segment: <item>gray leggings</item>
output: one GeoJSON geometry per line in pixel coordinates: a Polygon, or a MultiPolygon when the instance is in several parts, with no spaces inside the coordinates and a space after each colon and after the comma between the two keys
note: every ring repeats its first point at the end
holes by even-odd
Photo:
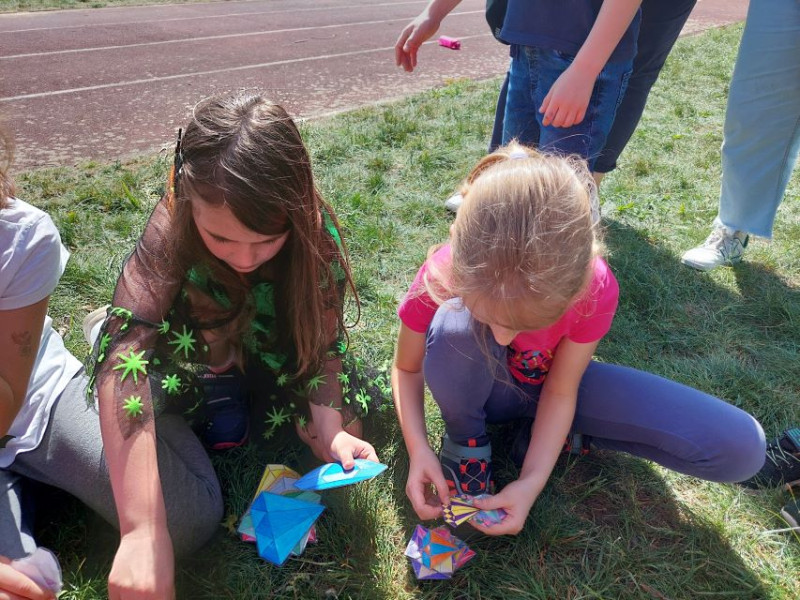
{"type": "MultiPolygon", "coordinates": [[[[620,451],[651,460],[671,469],[711,481],[732,482],[746,480],[761,468],[765,459],[765,440],[762,428],[751,415],[717,398],[687,386],[636,369],[592,361],[585,372],[580,383],[572,431],[590,436],[595,447],[620,451]]],[[[508,372],[506,359],[507,347],[499,347],[490,334],[481,340],[468,311],[451,302],[440,306],[428,330],[424,372],[426,382],[441,411],[448,435],[457,444],[468,445],[469,440],[486,439],[486,424],[535,416],[541,385],[519,384],[508,372]]]]}
{"type": "MultiPolygon", "coordinates": [[[[25,493],[26,478],[65,490],[79,499],[117,528],[118,520],[104,456],[98,415],[95,409],[87,406],[85,391],[87,378],[82,370],[68,385],[54,405],[45,435],[40,445],[32,451],[19,454],[7,469],[0,469],[0,555],[17,558],[27,555],[37,547],[31,533],[30,500],[25,493]]],[[[205,449],[181,416],[163,414],[156,422],[158,463],[171,537],[176,554],[187,554],[197,549],[210,539],[218,527],[223,515],[223,501],[219,483],[205,449]]]]}

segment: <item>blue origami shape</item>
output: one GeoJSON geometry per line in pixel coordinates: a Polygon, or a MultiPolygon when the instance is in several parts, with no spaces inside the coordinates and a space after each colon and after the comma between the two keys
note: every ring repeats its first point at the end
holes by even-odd
{"type": "Polygon", "coordinates": [[[302,490],[311,490],[315,491],[329,489],[348,485],[370,479],[378,475],[387,469],[387,465],[364,459],[356,459],[354,468],[346,472],[340,463],[328,463],[308,473],[295,482],[295,487],[302,490]]]}
{"type": "Polygon", "coordinates": [[[290,497],[273,494],[269,492],[262,492],[257,496],[250,509],[259,556],[279,566],[285,562],[292,550],[306,535],[315,521],[324,510],[322,505],[290,497]]]}

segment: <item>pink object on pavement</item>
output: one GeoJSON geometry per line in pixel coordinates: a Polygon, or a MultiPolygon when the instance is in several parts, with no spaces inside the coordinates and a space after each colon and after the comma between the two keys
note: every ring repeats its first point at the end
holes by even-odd
{"type": "Polygon", "coordinates": [[[439,39],[439,45],[455,50],[459,50],[461,46],[461,42],[458,39],[445,36],[441,36],[439,39]]]}

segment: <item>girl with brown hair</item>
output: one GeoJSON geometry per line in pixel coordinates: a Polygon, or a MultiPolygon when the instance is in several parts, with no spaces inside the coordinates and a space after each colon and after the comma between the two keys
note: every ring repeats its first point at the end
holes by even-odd
{"type": "Polygon", "coordinates": [[[202,418],[200,436],[206,447],[220,450],[243,444],[249,435],[249,394],[288,396],[285,406],[268,402],[266,435],[283,422],[294,422],[300,436],[323,461],[340,461],[347,470],[357,458],[378,460],[373,447],[362,439],[356,412],[343,398],[342,360],[347,346],[344,324],[344,297],[347,289],[354,291],[346,252],[333,211],[316,190],[309,157],[298,130],[284,109],[251,92],[209,98],[195,107],[191,121],[179,137],[167,195],[156,206],[135,249],[126,262],[96,340],[93,380],[99,400],[101,424],[121,530],[121,541],[108,582],[112,599],[133,590],[145,591],[148,597],[167,598],[173,593],[173,551],[187,551],[208,538],[221,519],[220,487],[200,442],[182,417],[159,410],[173,399],[196,396],[202,418]],[[210,508],[198,511],[198,499],[172,482],[175,469],[183,475],[194,474],[193,489],[210,508]]]}
{"type": "Polygon", "coordinates": [[[392,376],[396,409],[411,460],[406,492],[420,518],[436,518],[453,495],[482,495],[492,492],[491,450],[486,424],[517,421],[518,434],[511,446],[511,455],[521,468],[519,477],[495,496],[474,500],[481,509],[505,509],[506,519],[492,526],[474,525],[492,536],[519,532],[564,447],[581,454],[591,447],[623,451],[711,481],[742,481],[756,473],[763,463],[765,443],[762,428],[749,414],[719,399],[655,375],[591,359],[598,344],[610,328],[618,300],[618,282],[603,259],[590,197],[594,183],[583,161],[542,154],[513,143],[482,159],[468,176],[462,190],[464,201],[452,226],[449,243],[433,249],[397,311],[401,321],[392,376]],[[423,410],[423,390],[426,383],[440,409],[446,432],[438,459],[429,445],[423,410]]]}

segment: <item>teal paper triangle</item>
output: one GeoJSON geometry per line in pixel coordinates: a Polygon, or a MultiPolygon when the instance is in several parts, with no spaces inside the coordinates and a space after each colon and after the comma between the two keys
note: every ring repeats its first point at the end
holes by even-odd
{"type": "Polygon", "coordinates": [[[251,513],[259,555],[263,558],[279,566],[283,564],[299,541],[300,542],[324,509],[322,505],[262,491],[255,500],[251,508],[251,513]]]}

